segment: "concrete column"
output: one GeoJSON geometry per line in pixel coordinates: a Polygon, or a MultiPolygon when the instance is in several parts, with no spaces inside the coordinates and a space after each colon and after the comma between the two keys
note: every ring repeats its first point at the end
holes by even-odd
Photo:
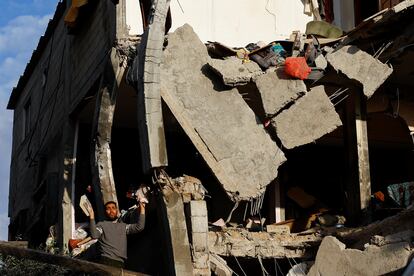
{"type": "Polygon", "coordinates": [[[140,143],[142,155],[142,161],[143,171],[149,173],[152,168],[163,167],[168,165],[165,137],[162,111],[162,107],[160,91],[160,66],[163,56],[163,48],[165,32],[165,24],[170,0],[160,0],[155,2],[155,7],[154,14],[151,16],[150,23],[143,35],[140,48],[137,59],[139,62],[138,76],[134,77],[138,80],[138,85],[137,89],[138,93],[137,101],[138,107],[138,127],[140,135],[140,143]]]}
{"type": "Polygon", "coordinates": [[[352,224],[360,223],[361,215],[366,212],[369,205],[371,193],[370,168],[369,159],[368,140],[366,114],[366,100],[361,91],[354,91],[351,96],[346,105],[344,125],[345,150],[347,162],[346,182],[345,186],[346,195],[345,202],[348,221],[352,224]]]}
{"type": "Polygon", "coordinates": [[[92,135],[91,139],[93,143],[91,163],[93,180],[97,206],[97,215],[98,219],[103,218],[103,203],[110,201],[117,202],[116,190],[112,168],[112,161],[110,145],[114,114],[119,87],[125,71],[126,65],[126,59],[119,55],[115,48],[112,48],[110,59],[108,61],[97,96],[92,131],[92,135]]]}
{"type": "Polygon", "coordinates": [[[191,258],[191,254],[185,215],[184,212],[184,204],[181,195],[172,191],[169,195],[164,194],[165,209],[168,221],[168,229],[167,233],[171,242],[172,256],[169,261],[173,258],[174,265],[173,263],[174,268],[168,271],[168,275],[193,275],[193,268],[191,258]]]}
{"type": "Polygon", "coordinates": [[[194,200],[190,202],[190,210],[191,232],[192,243],[193,257],[194,275],[211,275],[210,268],[209,254],[208,243],[208,218],[206,202],[202,200],[194,200]]]}
{"type": "Polygon", "coordinates": [[[58,245],[63,254],[69,254],[68,242],[72,237],[74,222],[74,183],[76,160],[76,143],[75,139],[77,138],[76,129],[76,123],[69,119],[65,126],[63,136],[63,163],[62,180],[59,191],[60,205],[60,209],[58,215],[58,245]]]}

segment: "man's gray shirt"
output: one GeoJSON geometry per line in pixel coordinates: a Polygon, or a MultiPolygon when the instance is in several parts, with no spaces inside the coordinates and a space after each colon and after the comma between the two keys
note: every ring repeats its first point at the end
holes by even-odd
{"type": "Polygon", "coordinates": [[[127,235],[137,233],[143,230],[145,226],[145,214],[140,214],[139,218],[138,223],[134,224],[126,224],[122,222],[103,221],[96,224],[94,220],[90,220],[90,227],[91,237],[98,240],[98,249],[100,256],[106,257],[114,260],[124,262],[127,257],[127,235]]]}

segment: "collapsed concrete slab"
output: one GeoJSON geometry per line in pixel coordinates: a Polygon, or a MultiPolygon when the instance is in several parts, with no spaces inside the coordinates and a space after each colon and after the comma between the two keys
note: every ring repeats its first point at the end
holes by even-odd
{"type": "Polygon", "coordinates": [[[410,242],[399,242],[379,247],[374,245],[368,245],[364,251],[353,249],[345,249],[345,245],[332,236],[324,237],[317,254],[315,263],[309,271],[308,276],[327,275],[359,275],[363,276],[370,275],[400,275],[401,271],[408,263],[413,252],[410,242]]]}
{"type": "Polygon", "coordinates": [[[311,89],[311,91],[297,101],[288,109],[283,111],[272,120],[272,124],[276,129],[277,134],[283,145],[285,147],[289,149],[312,142],[326,134],[331,132],[343,124],[342,123],[333,105],[326,94],[323,86],[318,86],[311,89]]]}
{"type": "Polygon", "coordinates": [[[259,91],[262,99],[263,106],[266,116],[271,116],[277,113],[284,107],[288,104],[294,101],[304,94],[307,90],[305,85],[302,80],[292,79],[285,74],[283,69],[280,69],[276,71],[271,71],[257,77],[254,80],[259,91]]]}
{"type": "Polygon", "coordinates": [[[164,58],[161,68],[161,96],[183,129],[202,156],[225,190],[232,200],[247,200],[258,196],[264,192],[266,187],[277,175],[277,168],[286,160],[282,152],[264,129],[261,123],[256,120],[256,116],[244,101],[236,89],[229,89],[224,88],[220,91],[215,90],[215,86],[220,86],[222,80],[214,80],[215,74],[205,65],[211,61],[206,48],[189,25],[185,25],[169,35],[168,44],[164,52],[164,58]],[[209,78],[209,74],[213,76],[213,80],[209,78]]]}
{"type": "Polygon", "coordinates": [[[247,62],[243,63],[243,61],[236,57],[232,56],[223,60],[217,59],[210,59],[208,65],[218,74],[222,77],[224,83],[229,86],[235,86],[247,84],[253,78],[264,73],[256,62],[247,62]]]}
{"type": "Polygon", "coordinates": [[[358,82],[363,86],[363,92],[369,99],[381,85],[386,81],[393,71],[388,65],[384,64],[377,59],[355,46],[348,45],[340,48],[326,56],[328,63],[336,70],[343,73],[349,78],[358,82]]]}
{"type": "Polygon", "coordinates": [[[209,250],[211,254],[216,254],[220,256],[248,257],[253,258],[261,257],[262,258],[304,258],[314,256],[314,251],[320,243],[322,239],[320,235],[313,233],[289,234],[279,234],[263,232],[251,232],[245,229],[237,228],[229,228],[216,232],[209,231],[209,250]]]}

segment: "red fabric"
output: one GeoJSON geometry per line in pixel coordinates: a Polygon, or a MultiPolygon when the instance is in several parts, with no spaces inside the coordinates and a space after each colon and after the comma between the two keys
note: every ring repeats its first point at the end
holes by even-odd
{"type": "Polygon", "coordinates": [[[304,57],[287,57],[285,61],[285,73],[291,76],[302,80],[307,79],[308,76],[311,71],[310,67],[307,65],[306,60],[304,57]]]}
{"type": "Polygon", "coordinates": [[[69,239],[69,246],[70,250],[72,250],[77,247],[78,243],[82,241],[82,239],[69,239]]]}

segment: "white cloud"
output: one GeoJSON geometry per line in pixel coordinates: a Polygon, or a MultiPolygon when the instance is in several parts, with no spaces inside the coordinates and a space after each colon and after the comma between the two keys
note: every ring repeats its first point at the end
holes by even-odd
{"type": "Polygon", "coordinates": [[[10,21],[4,26],[0,27],[0,240],[7,240],[7,231],[9,222],[8,215],[8,197],[9,175],[11,149],[12,123],[12,112],[6,109],[7,102],[12,91],[30,58],[32,52],[36,47],[40,37],[44,32],[51,15],[41,16],[33,16],[27,15],[25,16],[19,16],[10,21]]]}
{"type": "Polygon", "coordinates": [[[45,28],[51,16],[47,15],[41,17],[28,15],[23,16],[19,16],[8,22],[6,26],[0,28],[0,53],[17,53],[28,50],[33,49],[35,45],[38,42],[40,35],[44,33],[45,28]]]}

